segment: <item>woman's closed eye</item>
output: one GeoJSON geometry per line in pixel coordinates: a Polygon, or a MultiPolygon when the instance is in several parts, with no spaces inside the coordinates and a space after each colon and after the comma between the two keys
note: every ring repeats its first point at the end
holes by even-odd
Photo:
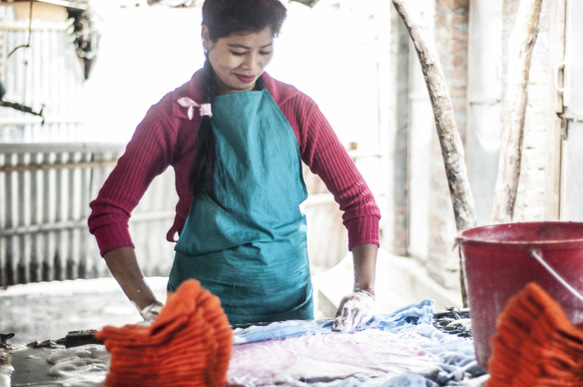
{"type": "MultiPolygon", "coordinates": [[[[231,51],[232,54],[236,56],[243,56],[249,53],[247,52],[245,52],[231,51]]],[[[263,56],[267,56],[271,55],[272,52],[270,51],[259,51],[259,54],[263,56]]]]}

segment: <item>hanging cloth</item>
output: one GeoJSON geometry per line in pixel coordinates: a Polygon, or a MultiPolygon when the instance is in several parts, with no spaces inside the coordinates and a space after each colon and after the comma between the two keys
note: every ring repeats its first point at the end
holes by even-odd
{"type": "Polygon", "coordinates": [[[220,95],[213,100],[213,115],[211,119],[216,140],[215,190],[217,202],[206,195],[201,199],[193,201],[188,218],[175,248],[176,253],[168,284],[169,291],[175,291],[181,283],[190,278],[195,278],[212,293],[218,296],[231,325],[299,319],[313,319],[312,285],[307,250],[306,220],[298,205],[308,197],[303,179],[299,146],[291,126],[267,90],[263,90],[220,95]]]}

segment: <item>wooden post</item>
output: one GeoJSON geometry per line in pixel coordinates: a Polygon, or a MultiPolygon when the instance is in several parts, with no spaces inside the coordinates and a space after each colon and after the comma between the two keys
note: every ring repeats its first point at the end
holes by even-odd
{"type": "MultiPolygon", "coordinates": [[[[391,0],[407,28],[414,44],[421,66],[428,90],[433,109],[436,127],[444,163],[458,232],[476,226],[476,220],[473,196],[470,189],[465,162],[463,146],[457,128],[453,106],[439,57],[432,37],[428,36],[424,24],[417,13],[412,13],[407,4],[407,0],[391,0]]],[[[460,279],[463,305],[467,305],[467,297],[465,273],[463,259],[460,252],[460,279]]]]}
{"type": "Polygon", "coordinates": [[[410,11],[405,0],[392,0],[394,6],[406,25],[416,49],[428,90],[434,113],[435,122],[445,166],[455,218],[457,230],[461,231],[474,226],[476,222],[473,197],[469,185],[465,163],[463,146],[458,133],[453,106],[439,57],[432,38],[428,37],[426,31],[417,16],[410,11]]]}
{"type": "Polygon", "coordinates": [[[497,179],[495,187],[493,208],[491,222],[496,223],[511,222],[513,217],[521,164],[521,158],[524,128],[524,120],[527,101],[527,90],[532,52],[537,36],[542,0],[522,0],[517,14],[516,21],[509,40],[507,77],[504,97],[502,122],[503,128],[497,179]]]}

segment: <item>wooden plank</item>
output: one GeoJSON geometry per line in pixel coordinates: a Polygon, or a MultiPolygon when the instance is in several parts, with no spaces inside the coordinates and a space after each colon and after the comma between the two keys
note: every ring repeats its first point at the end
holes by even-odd
{"type": "MultiPolygon", "coordinates": [[[[34,2],[32,11],[33,19],[37,19],[45,21],[58,22],[65,22],[68,18],[67,10],[62,6],[40,2],[34,2]]],[[[30,19],[30,1],[18,1],[9,4],[14,8],[17,19],[30,19]]]]}

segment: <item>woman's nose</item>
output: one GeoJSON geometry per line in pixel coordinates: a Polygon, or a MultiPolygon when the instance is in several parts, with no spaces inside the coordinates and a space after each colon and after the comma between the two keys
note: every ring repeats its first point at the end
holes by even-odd
{"type": "Polygon", "coordinates": [[[243,67],[250,70],[253,70],[257,68],[261,68],[262,66],[261,60],[260,56],[256,53],[251,52],[246,55],[244,60],[243,63],[243,67]]]}

